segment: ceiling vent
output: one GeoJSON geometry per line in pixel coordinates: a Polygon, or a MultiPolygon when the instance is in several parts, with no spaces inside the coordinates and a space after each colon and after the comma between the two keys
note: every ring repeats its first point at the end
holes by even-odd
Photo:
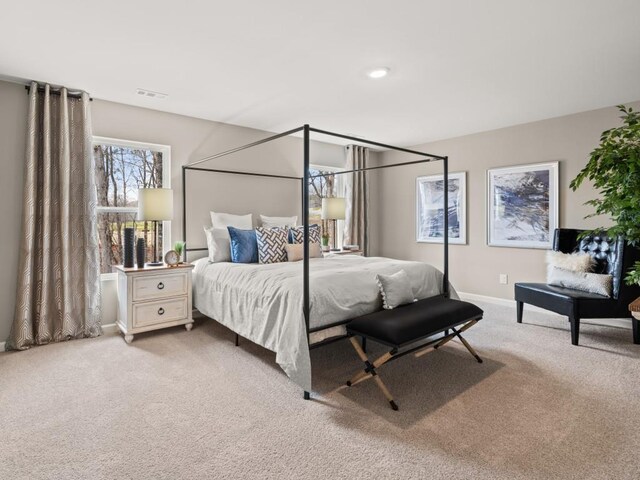
{"type": "Polygon", "coordinates": [[[137,95],[146,97],[150,98],[161,99],[168,97],[168,94],[164,93],[156,92],[144,89],[138,88],[136,91],[137,95]]]}

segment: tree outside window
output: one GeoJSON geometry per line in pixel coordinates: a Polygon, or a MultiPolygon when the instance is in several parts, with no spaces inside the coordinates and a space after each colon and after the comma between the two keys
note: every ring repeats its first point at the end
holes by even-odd
{"type": "Polygon", "coordinates": [[[338,237],[338,244],[342,244],[342,229],[343,221],[337,221],[337,233],[333,231],[333,222],[321,219],[321,210],[323,198],[344,196],[344,184],[343,179],[344,175],[335,175],[335,172],[343,170],[338,168],[317,166],[311,166],[309,170],[310,179],[309,180],[309,224],[317,224],[321,226],[321,234],[332,238],[335,233],[338,237]]]}
{"type": "MultiPolygon", "coordinates": [[[[157,188],[168,187],[164,172],[168,170],[170,151],[168,147],[107,139],[95,138],[93,148],[98,203],[97,210],[97,219],[101,267],[101,273],[112,273],[112,267],[123,263],[123,249],[124,227],[135,227],[136,238],[144,238],[146,246],[146,261],[152,261],[153,233],[153,222],[136,222],[138,188],[157,188]]],[[[165,236],[163,226],[160,222],[158,251],[163,251],[162,244],[165,236]]]]}

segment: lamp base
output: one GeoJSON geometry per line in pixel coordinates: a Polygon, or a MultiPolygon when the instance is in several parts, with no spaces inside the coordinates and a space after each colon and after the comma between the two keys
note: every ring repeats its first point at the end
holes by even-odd
{"type": "Polygon", "coordinates": [[[144,265],[147,267],[155,267],[162,266],[165,264],[162,262],[148,262],[144,265]]]}

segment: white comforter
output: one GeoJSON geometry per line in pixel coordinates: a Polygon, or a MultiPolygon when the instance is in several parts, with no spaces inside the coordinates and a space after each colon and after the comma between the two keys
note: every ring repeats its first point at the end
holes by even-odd
{"type": "MultiPolygon", "coordinates": [[[[311,390],[311,369],[308,344],[302,308],[302,262],[262,265],[254,264],[210,263],[207,258],[196,261],[193,273],[193,299],[195,308],[244,337],[276,353],[276,361],[291,379],[307,391],[311,390]]],[[[419,262],[397,260],[380,257],[364,257],[348,255],[310,259],[310,327],[318,327],[370,313],[381,308],[381,301],[375,277],[377,273],[395,273],[403,268],[411,279],[415,297],[421,299],[442,293],[442,273],[433,266],[419,262]]]]}

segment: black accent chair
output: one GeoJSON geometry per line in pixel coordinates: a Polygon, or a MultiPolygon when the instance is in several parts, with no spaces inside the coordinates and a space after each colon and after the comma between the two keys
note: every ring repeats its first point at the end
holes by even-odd
{"type": "Polygon", "coordinates": [[[621,237],[615,238],[594,235],[577,239],[584,230],[568,229],[556,229],[554,233],[553,250],[569,253],[581,251],[589,253],[597,262],[594,273],[605,273],[613,276],[613,290],[611,298],[591,293],[540,283],[515,283],[515,299],[517,303],[517,322],[522,324],[523,308],[524,302],[568,317],[571,324],[571,340],[573,345],[578,345],[580,322],[581,318],[631,318],[633,328],[633,342],[640,345],[640,332],[639,321],[632,318],[629,309],[629,304],[640,295],[640,286],[636,285],[627,286],[624,281],[625,272],[640,258],[640,250],[627,244],[621,237]]]}

